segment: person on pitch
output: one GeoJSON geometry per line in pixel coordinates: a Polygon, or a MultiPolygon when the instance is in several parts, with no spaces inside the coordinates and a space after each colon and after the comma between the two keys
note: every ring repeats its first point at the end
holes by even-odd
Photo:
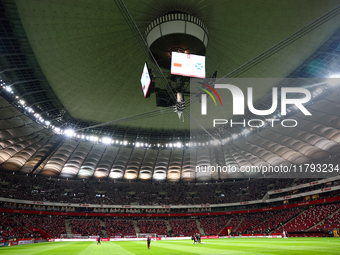
{"type": "Polygon", "coordinates": [[[149,250],[150,248],[151,238],[149,235],[147,238],[147,246],[149,250]]]}
{"type": "Polygon", "coordinates": [[[192,238],[191,239],[195,242],[192,244],[196,244],[196,234],[193,234],[192,238]]]}
{"type": "Polygon", "coordinates": [[[97,240],[97,245],[100,244],[101,246],[101,240],[100,235],[97,240]]]}

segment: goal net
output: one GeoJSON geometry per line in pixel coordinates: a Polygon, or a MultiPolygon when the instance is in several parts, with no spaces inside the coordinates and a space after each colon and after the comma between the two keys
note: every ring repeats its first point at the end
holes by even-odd
{"type": "Polygon", "coordinates": [[[137,233],[137,238],[147,238],[149,235],[151,238],[151,240],[157,241],[157,234],[155,233],[137,233]]]}

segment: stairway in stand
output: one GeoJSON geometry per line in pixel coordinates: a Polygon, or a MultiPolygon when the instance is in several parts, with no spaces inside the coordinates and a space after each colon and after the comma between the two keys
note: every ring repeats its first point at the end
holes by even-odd
{"type": "Polygon", "coordinates": [[[197,228],[199,229],[201,236],[205,235],[205,233],[201,225],[201,224],[197,218],[196,220],[197,228]]]}
{"type": "Polygon", "coordinates": [[[67,235],[70,236],[72,235],[72,229],[70,224],[70,220],[69,219],[65,219],[65,223],[66,231],[67,235]]]}
{"type": "Polygon", "coordinates": [[[107,236],[107,232],[106,225],[105,221],[104,221],[100,219],[100,223],[101,227],[102,236],[106,236],[105,237],[107,236]]]}
{"type": "Polygon", "coordinates": [[[168,232],[172,230],[172,229],[170,225],[169,220],[164,220],[168,233],[170,233],[168,232]]]}
{"type": "Polygon", "coordinates": [[[133,220],[133,223],[136,234],[141,232],[140,231],[140,230],[138,226],[137,220],[133,220]]]}

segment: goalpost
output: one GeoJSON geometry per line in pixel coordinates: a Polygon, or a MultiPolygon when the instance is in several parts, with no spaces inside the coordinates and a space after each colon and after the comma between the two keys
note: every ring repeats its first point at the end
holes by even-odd
{"type": "Polygon", "coordinates": [[[147,238],[149,235],[151,238],[151,240],[156,241],[157,241],[157,233],[137,233],[136,236],[138,238],[147,238]]]}

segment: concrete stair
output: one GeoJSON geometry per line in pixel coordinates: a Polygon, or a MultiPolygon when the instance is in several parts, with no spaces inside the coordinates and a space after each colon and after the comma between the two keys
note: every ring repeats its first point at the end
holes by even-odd
{"type": "Polygon", "coordinates": [[[69,219],[65,219],[65,224],[66,232],[68,236],[72,235],[72,230],[71,226],[70,221],[69,219]]]}
{"type": "Polygon", "coordinates": [[[201,236],[205,235],[204,229],[202,228],[201,224],[197,218],[196,221],[195,219],[198,228],[201,235],[201,236]]]}
{"type": "Polygon", "coordinates": [[[101,231],[103,236],[107,236],[107,230],[105,221],[101,220],[100,219],[101,231]]]}
{"type": "Polygon", "coordinates": [[[140,230],[138,226],[137,220],[133,220],[133,223],[136,234],[141,232],[140,231],[140,230]]]}
{"type": "Polygon", "coordinates": [[[166,227],[168,232],[172,230],[171,226],[169,222],[169,220],[164,220],[166,227]]]}

